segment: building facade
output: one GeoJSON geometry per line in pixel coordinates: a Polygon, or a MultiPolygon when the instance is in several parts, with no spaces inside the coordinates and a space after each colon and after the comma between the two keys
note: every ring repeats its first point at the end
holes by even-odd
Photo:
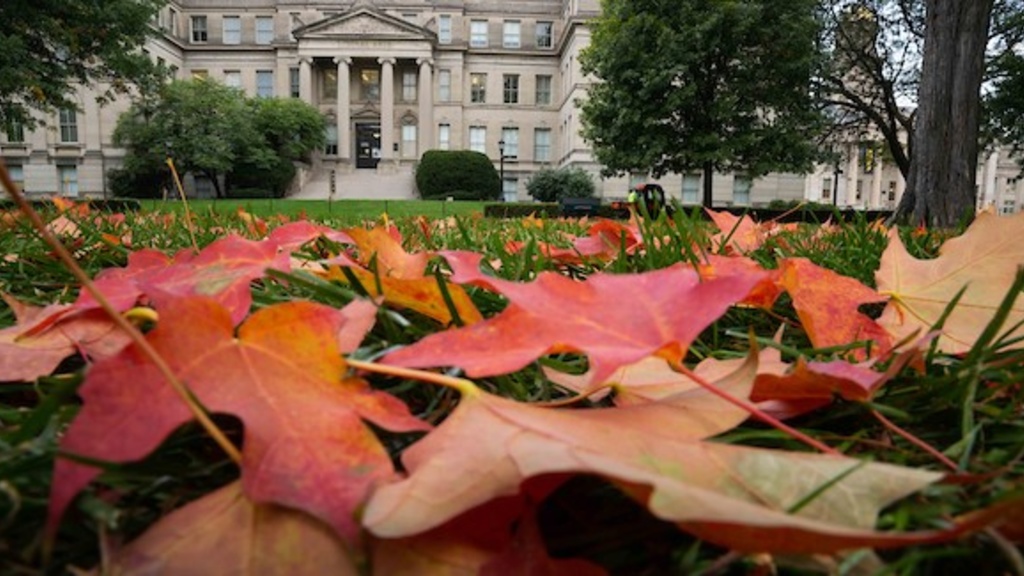
{"type": "MultiPolygon", "coordinates": [[[[599,0],[362,0],[330,1],[292,0],[171,0],[154,22],[160,33],[145,48],[150,57],[170,67],[178,79],[205,77],[242,89],[251,96],[300,98],[318,108],[328,120],[327,145],[297,177],[290,194],[297,198],[416,198],[413,174],[420,155],[428,149],[469,149],[487,154],[501,172],[505,200],[529,200],[525,185],[531,174],[545,167],[579,167],[592,174],[601,197],[624,197],[632,183],[648,180],[645,175],[605,179],[581,135],[578,102],[586,97],[590,80],[581,73],[578,54],[591,42],[586,22],[600,10],[599,0]]],[[[45,119],[45,127],[30,131],[13,125],[0,135],[0,151],[14,176],[30,194],[103,197],[107,188],[107,171],[119,165],[124,154],[110,142],[117,117],[129,107],[125,100],[99,107],[89,89],[80,91],[77,110],[65,110],[45,119]]],[[[752,180],[741,175],[716,175],[713,184],[715,203],[721,205],[760,205],[775,200],[803,200],[871,208],[894,206],[905,186],[899,172],[868,144],[853,141],[845,149],[845,167],[823,166],[810,175],[774,174],[752,180]]],[[[982,198],[1000,208],[1019,208],[1024,191],[1005,153],[981,165],[982,198]]],[[[659,179],[670,196],[686,203],[700,203],[701,174],[683,174],[659,179]]],[[[211,194],[211,183],[189,177],[187,185],[197,195],[211,194]]]]}

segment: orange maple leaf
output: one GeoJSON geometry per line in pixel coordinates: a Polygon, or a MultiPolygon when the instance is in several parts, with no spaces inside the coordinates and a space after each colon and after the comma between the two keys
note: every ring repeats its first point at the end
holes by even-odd
{"type": "Polygon", "coordinates": [[[454,270],[453,281],[490,287],[508,297],[509,306],[497,316],[463,328],[432,334],[412,345],[387,355],[382,362],[405,367],[460,366],[472,377],[496,375],[517,371],[544,354],[576,350],[589,356],[594,382],[602,382],[616,369],[655,354],[680,363],[693,339],[732,305],[746,297],[765,274],[746,269],[702,283],[695,272],[681,265],[642,274],[625,275],[595,274],[582,283],[554,273],[541,273],[533,283],[510,282],[482,275],[479,268],[480,254],[464,252],[444,252],[444,256],[454,270]]]}
{"type": "MultiPolygon", "coordinates": [[[[260,309],[240,327],[236,336],[228,312],[214,301],[200,297],[162,297],[157,301],[161,322],[145,337],[207,410],[235,414],[245,423],[242,478],[246,494],[256,502],[271,502],[302,509],[327,522],[349,541],[357,540],[359,529],[353,515],[373,485],[394,475],[389,454],[361,419],[395,431],[426,430],[430,426],[412,417],[403,403],[388,394],[372,390],[362,379],[343,379],[345,367],[337,341],[343,314],[332,308],[306,302],[293,302],[260,309]]],[[[176,428],[193,417],[147,357],[134,344],[110,359],[96,363],[79,391],[85,404],[61,441],[61,451],[107,461],[125,462],[141,459],[176,428]]],[[[70,500],[99,473],[98,469],[70,460],[57,460],[50,501],[49,528],[55,527],[70,500]]]]}

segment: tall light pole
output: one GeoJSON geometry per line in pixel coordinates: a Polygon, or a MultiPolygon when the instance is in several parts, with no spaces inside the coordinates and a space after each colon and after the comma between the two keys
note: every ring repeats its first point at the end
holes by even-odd
{"type": "Polygon", "coordinates": [[[503,202],[504,200],[504,162],[505,154],[504,156],[505,142],[503,139],[499,139],[498,143],[499,153],[500,158],[499,161],[499,170],[500,190],[502,197],[503,202]]]}

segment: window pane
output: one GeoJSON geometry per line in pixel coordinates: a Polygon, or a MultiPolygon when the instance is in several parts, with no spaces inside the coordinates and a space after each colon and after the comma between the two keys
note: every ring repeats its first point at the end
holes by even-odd
{"type": "Polygon", "coordinates": [[[74,197],[78,195],[78,189],[77,166],[58,166],[59,191],[62,196],[74,197]]]}
{"type": "Polygon", "coordinates": [[[379,100],[380,96],[380,79],[379,70],[375,69],[367,69],[360,72],[361,93],[364,100],[375,101],[379,100]]]}
{"type": "Polygon", "coordinates": [[[695,204],[699,203],[700,175],[692,174],[683,175],[682,188],[682,202],[685,204],[695,204]]]}
{"type": "Polygon", "coordinates": [[[469,149],[477,152],[486,153],[486,127],[470,127],[470,145],[469,149]]]}
{"type": "Polygon", "coordinates": [[[193,16],[191,19],[192,35],[191,40],[195,43],[204,43],[208,41],[207,20],[207,16],[193,16]]]}
{"type": "Polygon", "coordinates": [[[71,109],[63,109],[59,111],[59,118],[61,142],[66,143],[78,143],[77,120],[77,114],[75,110],[71,109]]]}
{"type": "Polygon", "coordinates": [[[273,17],[256,17],[256,44],[271,44],[274,36],[273,23],[273,17]]]}
{"type": "Polygon", "coordinates": [[[546,162],[551,160],[551,130],[546,128],[543,129],[537,128],[534,133],[534,160],[537,162],[546,162]]]}
{"type": "Polygon", "coordinates": [[[750,205],[750,193],[752,185],[752,182],[750,178],[741,176],[736,176],[734,179],[733,192],[733,203],[736,205],[750,205]]]}
{"type": "Polygon", "coordinates": [[[539,48],[551,48],[553,45],[553,22],[538,22],[536,26],[536,46],[539,48]]]}
{"type": "Polygon", "coordinates": [[[520,21],[505,21],[503,28],[503,46],[507,48],[518,48],[520,45],[520,21]]]}
{"type": "Polygon", "coordinates": [[[475,73],[470,75],[471,85],[471,103],[486,103],[486,88],[487,74],[475,73]]]}
{"type": "Polygon", "coordinates": [[[273,72],[268,70],[258,70],[256,73],[257,84],[256,97],[266,98],[273,97],[274,93],[273,78],[273,72]]]}
{"type": "Polygon", "coordinates": [[[438,128],[438,148],[441,150],[450,150],[450,124],[440,124],[438,128]]]}
{"type": "Polygon", "coordinates": [[[337,68],[325,68],[323,72],[321,80],[322,84],[321,89],[321,94],[324,101],[337,101],[337,68]]]}
{"type": "Polygon", "coordinates": [[[445,44],[451,43],[452,39],[452,20],[450,15],[440,15],[438,22],[438,39],[440,43],[445,44]]]}
{"type": "Polygon", "coordinates": [[[25,141],[24,134],[24,125],[20,122],[16,120],[9,120],[5,130],[8,143],[21,143],[25,141]]]}
{"type": "Polygon", "coordinates": [[[12,180],[19,188],[24,189],[24,173],[23,166],[19,165],[8,165],[8,172],[12,180]]]}
{"type": "Polygon", "coordinates": [[[470,45],[473,47],[484,47],[488,46],[488,21],[474,20],[471,23],[471,32],[470,45]]]}
{"type": "Polygon", "coordinates": [[[241,24],[240,17],[236,16],[225,16],[223,19],[223,42],[226,44],[239,44],[241,40],[241,24]]]}
{"type": "Polygon", "coordinates": [[[338,154],[338,135],[337,126],[334,124],[327,124],[325,130],[326,145],[324,151],[325,155],[331,155],[333,156],[338,154]]]}
{"type": "Polygon", "coordinates": [[[299,68],[290,68],[289,71],[290,96],[293,98],[300,98],[300,72],[299,68]]]}
{"type": "Polygon", "coordinates": [[[229,87],[234,88],[241,88],[241,75],[240,71],[235,70],[233,71],[224,71],[224,84],[229,87]]]}
{"type": "Polygon", "coordinates": [[[417,151],[417,127],[414,125],[404,125],[401,127],[402,141],[402,145],[401,149],[403,157],[411,158],[416,157],[417,151]]]}
{"type": "Polygon", "coordinates": [[[552,77],[549,75],[538,75],[536,78],[536,104],[541,105],[546,105],[551,104],[551,97],[552,77]]]}
{"type": "Polygon", "coordinates": [[[503,198],[505,202],[516,202],[518,199],[518,180],[514,178],[505,178],[502,183],[503,198]]]}
{"type": "Polygon", "coordinates": [[[438,99],[442,102],[447,102],[451,100],[451,74],[450,70],[439,70],[438,75],[438,81],[439,85],[438,92],[438,99]]]}
{"type": "Polygon", "coordinates": [[[410,71],[406,71],[402,73],[402,100],[406,102],[411,102],[416,100],[417,78],[416,72],[410,71]]]}
{"type": "Polygon", "coordinates": [[[518,128],[503,128],[502,133],[502,139],[504,142],[504,155],[506,158],[517,159],[519,154],[518,150],[519,138],[518,139],[519,132],[518,128]]]}
{"type": "Polygon", "coordinates": [[[516,104],[519,100],[518,96],[519,92],[519,75],[508,74],[503,76],[503,100],[505,104],[516,104]]]}

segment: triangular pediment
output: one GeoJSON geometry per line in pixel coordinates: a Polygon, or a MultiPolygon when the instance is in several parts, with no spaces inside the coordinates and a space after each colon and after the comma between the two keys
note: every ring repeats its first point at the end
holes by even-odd
{"type": "Polygon", "coordinates": [[[429,30],[368,6],[364,6],[300,27],[293,32],[297,38],[349,38],[358,37],[419,40],[435,40],[435,35],[429,30]]]}

